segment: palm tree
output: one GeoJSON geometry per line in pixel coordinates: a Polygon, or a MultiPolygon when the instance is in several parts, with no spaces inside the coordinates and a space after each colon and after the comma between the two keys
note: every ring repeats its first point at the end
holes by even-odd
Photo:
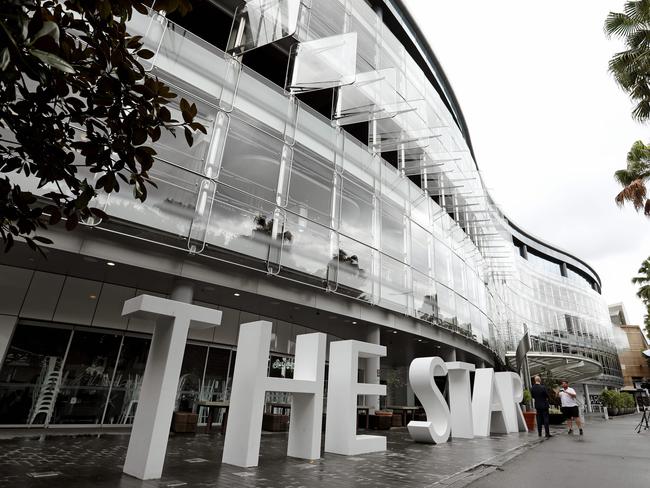
{"type": "Polygon", "coordinates": [[[632,278],[632,283],[640,286],[637,295],[649,308],[650,306],[650,257],[643,261],[642,265],[638,271],[638,276],[632,278]]]}
{"type": "Polygon", "coordinates": [[[646,183],[650,178],[650,146],[645,145],[642,141],[635,141],[627,155],[627,168],[614,172],[614,178],[623,186],[623,190],[618,193],[615,198],[616,203],[620,206],[624,205],[626,201],[631,202],[636,211],[643,209],[645,215],[650,217],[650,199],[647,198],[647,192],[646,183]]]}
{"type": "Polygon", "coordinates": [[[650,117],[650,0],[638,0],[636,1],[626,1],[624,8],[624,13],[610,12],[605,21],[604,29],[608,37],[616,37],[623,40],[627,49],[614,55],[609,63],[609,69],[616,81],[630,96],[636,105],[632,113],[633,118],[640,121],[647,121],[650,117]]]}

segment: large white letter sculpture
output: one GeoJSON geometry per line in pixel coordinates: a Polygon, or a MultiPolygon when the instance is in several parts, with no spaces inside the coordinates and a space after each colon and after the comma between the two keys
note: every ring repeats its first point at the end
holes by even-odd
{"type": "Polygon", "coordinates": [[[172,300],[146,295],[141,295],[125,302],[122,315],[146,318],[157,318],[145,369],[136,412],[123,470],[127,474],[143,480],[161,478],[162,471],[169,435],[169,431],[189,327],[213,327],[221,323],[221,311],[172,300]]]}
{"type": "Polygon", "coordinates": [[[464,362],[447,362],[449,393],[449,402],[451,414],[451,433],[454,438],[472,438],[474,437],[471,395],[470,372],[475,371],[475,365],[464,362]]]}
{"type": "Polygon", "coordinates": [[[358,358],[381,357],[386,356],[387,347],[353,340],[333,342],[330,345],[326,425],[325,451],[345,455],[352,455],[386,450],[386,438],[381,436],[356,435],[357,405],[357,395],[386,395],[386,385],[358,383],[358,358]]]}
{"type": "Polygon", "coordinates": [[[320,458],[320,453],[326,342],[326,334],[318,333],[297,336],[294,372],[294,379],[274,378],[267,377],[267,369],[271,337],[271,321],[258,321],[241,325],[239,335],[230,406],[222,459],[224,463],[245,467],[257,466],[258,462],[262,422],[266,391],[293,392],[287,452],[289,456],[313,460],[320,458]]]}
{"type": "Polygon", "coordinates": [[[450,433],[450,411],[444,397],[435,383],[434,376],[447,376],[447,367],[441,358],[437,357],[425,357],[412,360],[409,370],[409,381],[414,392],[420,400],[427,416],[427,421],[410,421],[407,427],[411,436],[416,442],[433,443],[442,443],[448,440],[450,433]]]}
{"type": "Polygon", "coordinates": [[[523,398],[523,386],[521,378],[517,373],[511,372],[499,372],[495,374],[496,388],[502,404],[506,426],[509,433],[520,432],[528,432],[523,414],[519,405],[523,398]]]}
{"type": "Polygon", "coordinates": [[[495,374],[493,368],[482,368],[476,370],[475,374],[472,404],[474,431],[475,436],[487,437],[492,433],[499,433],[504,434],[508,432],[505,421],[505,417],[501,400],[495,385],[495,374]]]}

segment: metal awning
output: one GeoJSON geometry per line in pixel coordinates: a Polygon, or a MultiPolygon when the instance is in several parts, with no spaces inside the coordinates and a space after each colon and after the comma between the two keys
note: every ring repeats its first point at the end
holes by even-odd
{"type": "MultiPolygon", "coordinates": [[[[559,353],[530,351],[527,355],[531,375],[539,374],[545,371],[550,371],[554,377],[564,379],[570,382],[581,382],[598,376],[604,372],[602,365],[595,360],[581,356],[559,353]]],[[[506,359],[508,363],[513,369],[516,368],[515,361],[515,352],[506,352],[506,359]]]]}

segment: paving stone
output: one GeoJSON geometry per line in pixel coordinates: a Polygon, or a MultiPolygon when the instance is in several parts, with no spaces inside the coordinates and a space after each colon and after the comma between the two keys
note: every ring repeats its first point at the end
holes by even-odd
{"type": "Polygon", "coordinates": [[[0,487],[23,488],[43,485],[49,488],[165,488],[175,486],[206,488],[216,487],[241,488],[282,488],[321,487],[334,488],[363,487],[384,488],[407,485],[411,488],[430,487],[461,472],[521,447],[537,442],[537,436],[532,434],[516,434],[469,440],[460,439],[439,445],[415,444],[405,428],[394,428],[387,432],[372,434],[387,436],[389,451],[348,457],[325,453],[321,459],[311,462],[286,456],[288,438],[286,433],[262,436],[259,467],[247,469],[221,464],[224,437],[220,434],[171,435],[162,480],[141,481],[121,473],[130,437],[126,434],[62,436],[43,435],[0,440],[0,487]],[[49,471],[61,474],[38,481],[28,477],[28,473],[49,471]]]}

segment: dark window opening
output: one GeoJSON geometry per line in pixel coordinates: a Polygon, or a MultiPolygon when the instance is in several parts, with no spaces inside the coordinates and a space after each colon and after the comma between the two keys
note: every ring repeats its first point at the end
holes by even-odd
{"type": "Polygon", "coordinates": [[[331,119],[332,106],[334,93],[334,89],[325,89],[323,90],[313,91],[299,94],[298,99],[316,111],[324,117],[329,120],[331,119]]]}
{"type": "Polygon", "coordinates": [[[184,16],[174,12],[167,17],[172,21],[186,29],[206,41],[222,50],[225,50],[227,43],[232,23],[232,15],[217,7],[211,2],[207,0],[192,0],[192,10],[184,16]]]}

